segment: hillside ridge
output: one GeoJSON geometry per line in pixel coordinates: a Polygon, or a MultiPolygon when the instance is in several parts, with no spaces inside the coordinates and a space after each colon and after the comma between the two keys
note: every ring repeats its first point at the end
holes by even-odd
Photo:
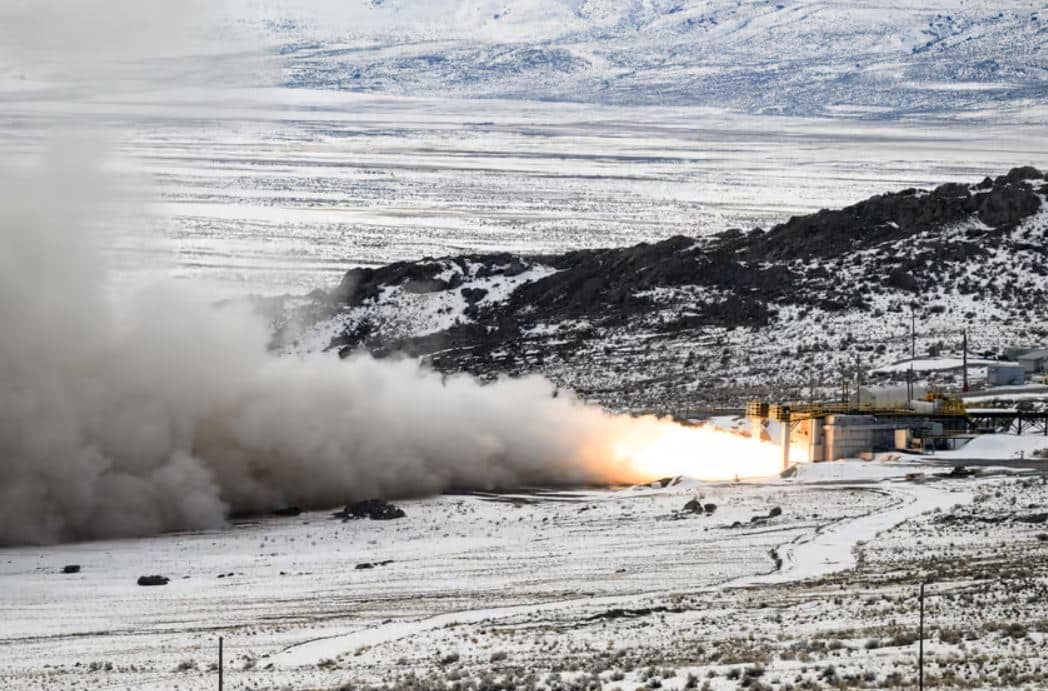
{"type": "Polygon", "coordinates": [[[538,372],[611,407],[628,408],[735,403],[763,387],[796,393],[821,378],[828,386],[842,367],[879,365],[908,353],[911,308],[921,323],[921,348],[947,348],[967,327],[975,350],[992,355],[1011,345],[1048,337],[1044,308],[1048,308],[1048,177],[1033,167],[1022,167],[973,184],[947,183],[930,190],[911,189],[877,195],[842,209],[794,217],[769,229],[730,229],[705,238],[676,237],[629,247],[573,251],[552,255],[472,254],[350,269],[336,288],[288,305],[279,323],[278,342],[290,352],[326,352],[346,357],[362,349],[381,357],[399,353],[422,358],[443,372],[465,371],[484,377],[538,372]]]}

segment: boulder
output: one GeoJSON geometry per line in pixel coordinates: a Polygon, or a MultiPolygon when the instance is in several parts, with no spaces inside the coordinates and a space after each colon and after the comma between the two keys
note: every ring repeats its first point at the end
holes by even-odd
{"type": "Polygon", "coordinates": [[[1029,186],[1016,184],[996,185],[989,193],[985,194],[979,207],[978,212],[979,219],[988,226],[995,227],[1014,225],[1024,218],[1038,211],[1041,204],[1040,198],[1029,186]]]}
{"type": "Polygon", "coordinates": [[[302,511],[299,507],[295,506],[290,506],[288,507],[281,508],[273,511],[273,515],[277,516],[281,516],[292,517],[300,515],[302,511]]]}
{"type": "Polygon", "coordinates": [[[1028,180],[1038,180],[1046,177],[1037,168],[1030,166],[1024,166],[1011,169],[1004,177],[1004,180],[1014,183],[1022,182],[1028,180]]]}
{"type": "Polygon", "coordinates": [[[369,499],[348,504],[343,510],[332,515],[343,520],[368,518],[374,520],[389,520],[402,518],[406,515],[404,511],[395,505],[380,499],[369,499]]]}
{"type": "Polygon", "coordinates": [[[901,266],[898,266],[889,273],[887,284],[889,286],[901,290],[912,292],[916,292],[919,288],[917,281],[911,273],[901,266]]]}
{"type": "Polygon", "coordinates": [[[356,570],[366,570],[387,565],[393,563],[393,560],[382,560],[384,561],[370,562],[358,563],[355,567],[356,570]]]}
{"type": "Polygon", "coordinates": [[[706,514],[713,514],[718,508],[716,504],[712,503],[706,503],[703,507],[706,514]]]}
{"type": "Polygon", "coordinates": [[[773,518],[782,515],[782,508],[777,506],[772,508],[769,512],[768,517],[773,518]]]}
{"type": "Polygon", "coordinates": [[[687,512],[696,513],[703,513],[703,508],[701,503],[695,497],[686,503],[683,508],[683,511],[687,512]]]}
{"type": "Polygon", "coordinates": [[[160,586],[167,585],[170,579],[160,575],[152,575],[148,576],[141,576],[136,583],[140,586],[160,586]]]}
{"type": "Polygon", "coordinates": [[[64,574],[75,574],[80,572],[81,566],[77,564],[70,564],[64,566],[62,572],[64,574]]]}

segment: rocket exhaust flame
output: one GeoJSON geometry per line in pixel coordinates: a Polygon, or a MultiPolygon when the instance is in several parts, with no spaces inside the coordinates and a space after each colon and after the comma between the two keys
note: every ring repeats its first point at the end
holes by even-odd
{"type": "Polygon", "coordinates": [[[776,476],[782,469],[782,452],[776,445],[709,427],[691,427],[677,424],[671,421],[644,418],[624,421],[622,435],[612,444],[612,453],[615,459],[635,471],[642,480],[681,475],[697,479],[714,481],[776,476]]]}

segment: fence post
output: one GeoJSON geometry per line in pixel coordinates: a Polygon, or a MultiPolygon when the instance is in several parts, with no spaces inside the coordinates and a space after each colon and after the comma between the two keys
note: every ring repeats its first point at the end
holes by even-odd
{"type": "Polygon", "coordinates": [[[224,670],[223,649],[223,637],[219,636],[219,645],[218,676],[218,685],[219,691],[223,691],[223,674],[224,670]]]}

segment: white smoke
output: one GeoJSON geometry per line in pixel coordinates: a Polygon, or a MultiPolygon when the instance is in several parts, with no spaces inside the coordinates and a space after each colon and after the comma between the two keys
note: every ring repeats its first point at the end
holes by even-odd
{"type": "Polygon", "coordinates": [[[220,308],[185,282],[167,282],[127,298],[112,297],[97,237],[102,208],[97,203],[99,172],[67,155],[34,170],[0,175],[0,498],[0,544],[42,543],[220,526],[229,510],[266,510],[288,505],[323,507],[372,496],[401,497],[458,488],[492,488],[534,483],[602,482],[634,479],[635,473],[610,461],[611,417],[566,395],[553,397],[553,385],[538,376],[483,385],[466,376],[443,377],[410,361],[378,361],[363,355],[348,360],[281,358],[266,352],[270,332],[265,321],[234,305],[220,308]]]}
{"type": "MultiPolygon", "coordinates": [[[[106,185],[99,158],[81,135],[53,148],[51,156],[23,168],[0,171],[0,545],[46,543],[221,526],[229,511],[267,510],[284,506],[325,507],[372,496],[393,498],[459,488],[492,488],[534,483],[630,481],[638,475],[627,462],[615,460],[615,429],[626,423],[567,395],[554,397],[551,383],[537,376],[483,386],[467,376],[444,377],[408,361],[377,361],[362,355],[348,360],[277,358],[265,349],[271,335],[265,322],[235,304],[222,307],[184,282],[166,282],[132,295],[112,290],[101,239],[121,197],[106,185]]],[[[79,60],[121,61],[120,45],[144,46],[165,25],[145,18],[154,5],[120,0],[90,0],[76,10],[55,0],[18,1],[0,11],[0,37],[17,64],[33,66],[40,55],[74,76],[79,60]]]]}

